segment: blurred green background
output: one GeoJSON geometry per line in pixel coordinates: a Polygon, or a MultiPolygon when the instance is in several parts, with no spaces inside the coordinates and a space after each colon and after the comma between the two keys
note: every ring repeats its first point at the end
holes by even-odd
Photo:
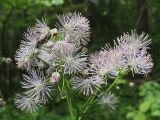
{"type": "MultiPolygon", "coordinates": [[[[80,12],[90,20],[91,33],[91,40],[88,45],[89,52],[93,52],[100,49],[104,45],[109,42],[112,44],[114,39],[125,32],[130,32],[131,29],[136,29],[138,33],[144,32],[150,35],[152,42],[150,51],[154,62],[154,67],[152,72],[147,78],[143,76],[135,76],[133,79],[132,75],[127,77],[128,82],[134,82],[135,86],[131,87],[127,84],[123,86],[119,86],[120,89],[114,91],[119,98],[119,103],[118,107],[115,111],[111,112],[97,105],[93,106],[87,113],[85,120],[160,120],[160,50],[160,0],[0,0],[0,92],[1,96],[6,103],[4,106],[0,106],[0,120],[69,120],[69,114],[67,110],[65,100],[61,100],[58,94],[53,94],[53,101],[52,101],[44,107],[41,107],[38,112],[31,114],[27,114],[17,109],[14,105],[14,94],[21,90],[20,83],[22,71],[17,68],[14,59],[15,52],[18,48],[23,35],[27,28],[34,25],[36,19],[46,18],[47,22],[50,27],[54,27],[57,20],[57,15],[68,12],[72,12],[76,11],[80,12]],[[14,61],[10,64],[4,63],[4,57],[10,57],[14,61]]],[[[82,97],[77,96],[80,103],[85,99],[82,97]]]]}

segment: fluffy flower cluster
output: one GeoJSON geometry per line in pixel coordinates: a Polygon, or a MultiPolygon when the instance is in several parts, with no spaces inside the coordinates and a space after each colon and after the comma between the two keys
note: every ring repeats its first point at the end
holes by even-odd
{"type": "Polygon", "coordinates": [[[27,70],[28,74],[23,75],[24,81],[21,82],[22,88],[26,90],[21,93],[16,94],[15,104],[16,104],[18,108],[27,112],[32,112],[36,110],[40,105],[48,102],[48,98],[51,98],[50,95],[52,85],[58,83],[61,77],[60,74],[63,74],[73,76],[80,73],[87,65],[87,56],[83,49],[82,45],[86,45],[89,40],[90,32],[89,21],[79,13],[71,13],[64,15],[58,17],[60,22],[57,26],[57,28],[50,29],[46,23],[46,20],[42,19],[42,21],[36,19],[36,23],[34,27],[28,29],[26,33],[24,33],[24,40],[21,41],[20,47],[17,51],[15,57],[16,62],[17,60],[17,66],[23,70],[27,70]],[[45,75],[40,69],[46,69],[47,78],[45,75]]]}
{"type": "MultiPolygon", "coordinates": [[[[95,94],[95,91],[100,90],[108,85],[108,80],[117,77],[121,71],[132,71],[132,74],[148,74],[151,70],[153,66],[151,55],[146,51],[150,48],[148,46],[151,42],[147,35],[143,33],[139,36],[133,30],[130,34],[127,33],[118,38],[114,42],[114,48],[109,44],[107,44],[102,48],[100,52],[97,52],[89,56],[86,55],[85,46],[89,41],[90,33],[89,21],[79,13],[75,13],[77,12],[59,16],[59,22],[56,26],[56,28],[50,29],[43,18],[42,21],[38,20],[37,21],[34,27],[28,29],[24,36],[24,40],[21,41],[20,47],[17,51],[15,57],[18,67],[28,72],[28,74],[23,75],[22,88],[26,90],[21,93],[16,94],[15,104],[16,104],[18,108],[27,112],[34,112],[39,106],[48,102],[48,98],[52,98],[49,96],[53,86],[54,85],[60,84],[62,76],[66,75],[68,80],[69,77],[73,89],[87,96],[95,94]],[[45,73],[41,71],[43,69],[45,73]]],[[[99,103],[102,104],[102,103],[107,104],[111,109],[115,109],[115,105],[118,101],[112,93],[108,93],[100,98],[99,103]]]]}
{"type": "Polygon", "coordinates": [[[31,70],[26,76],[24,73],[23,77],[24,81],[21,82],[22,86],[26,91],[22,93],[17,93],[16,95],[15,104],[16,104],[18,108],[27,112],[32,112],[36,110],[37,110],[38,106],[39,106],[48,102],[48,98],[52,98],[50,96],[51,89],[51,85],[48,81],[47,83],[47,79],[44,75],[43,72],[41,72],[37,70],[31,70]]]}
{"type": "Polygon", "coordinates": [[[37,43],[37,35],[35,30],[33,29],[35,28],[29,28],[25,34],[24,35],[24,40],[21,41],[20,47],[16,52],[15,59],[17,62],[18,67],[24,69],[29,69],[31,66],[32,65],[34,64],[34,60],[32,59],[31,58],[33,54],[35,51],[37,43]]]}
{"type": "Polygon", "coordinates": [[[151,72],[153,65],[151,55],[146,51],[150,48],[148,46],[151,42],[151,40],[143,33],[139,36],[135,33],[137,32],[132,31],[131,34],[127,33],[122,36],[121,37],[114,41],[114,45],[113,49],[110,45],[111,44],[106,44],[106,45],[101,51],[90,56],[90,59],[89,64],[86,69],[86,73],[89,77],[90,79],[88,87],[84,87],[83,83],[84,84],[88,83],[88,78],[81,80],[78,81],[80,82],[76,82],[78,78],[73,79],[73,88],[80,92],[81,92],[86,95],[89,95],[94,93],[95,87],[100,86],[103,84],[107,85],[107,79],[112,78],[110,79],[117,77],[120,71],[132,71],[132,74],[142,74],[146,75],[150,72],[151,72]],[[96,80],[96,85],[95,83],[96,80]]]}
{"type": "Polygon", "coordinates": [[[60,29],[58,30],[64,34],[66,34],[65,38],[67,39],[65,40],[79,45],[80,44],[86,45],[89,40],[90,34],[90,30],[89,23],[88,19],[87,19],[80,14],[82,13],[78,13],[74,12],[76,13],[71,14],[73,13],[66,14],[68,15],[63,15],[59,16],[59,18],[60,24],[57,24],[57,27],[60,29]]]}

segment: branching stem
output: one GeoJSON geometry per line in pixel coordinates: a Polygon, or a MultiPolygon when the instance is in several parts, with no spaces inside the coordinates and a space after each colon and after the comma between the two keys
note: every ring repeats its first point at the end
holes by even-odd
{"type": "MultiPolygon", "coordinates": [[[[81,120],[83,116],[95,101],[97,96],[98,90],[97,90],[94,95],[89,97],[85,104],[84,104],[82,112],[79,117],[78,120],[81,120]]],[[[122,76],[117,76],[113,83],[105,90],[105,93],[107,93],[115,86],[118,81],[122,76]]],[[[100,97],[103,95],[98,96],[100,97]]]]}
{"type": "Polygon", "coordinates": [[[75,120],[75,117],[73,111],[73,107],[71,97],[71,91],[69,81],[64,79],[64,76],[63,78],[65,89],[67,93],[67,103],[70,114],[71,118],[71,120],[75,120]]]}

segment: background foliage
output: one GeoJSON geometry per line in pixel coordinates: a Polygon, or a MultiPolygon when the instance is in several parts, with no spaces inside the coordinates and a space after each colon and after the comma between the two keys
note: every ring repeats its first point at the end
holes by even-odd
{"type": "MultiPolygon", "coordinates": [[[[120,90],[115,90],[118,96],[120,96],[120,101],[119,106],[116,111],[110,112],[106,109],[102,108],[98,106],[95,106],[87,113],[86,120],[156,120],[160,119],[160,83],[159,85],[160,77],[160,33],[159,35],[160,27],[160,10],[159,12],[160,5],[160,1],[154,0],[0,0],[0,85],[1,95],[6,103],[4,107],[0,107],[0,120],[36,120],[34,119],[41,120],[65,120],[69,119],[68,112],[65,108],[66,107],[65,100],[61,100],[59,96],[53,93],[54,99],[46,107],[42,107],[37,113],[31,114],[27,114],[20,111],[14,106],[13,101],[15,92],[20,91],[19,83],[22,78],[21,77],[22,72],[18,69],[16,67],[14,60],[15,51],[17,50],[21,39],[23,38],[23,33],[27,28],[35,23],[35,19],[45,17],[47,21],[49,26],[54,26],[57,19],[56,15],[61,14],[67,12],[79,11],[90,20],[91,32],[91,40],[88,46],[89,52],[93,52],[100,49],[105,43],[112,42],[113,40],[124,32],[130,32],[131,29],[136,29],[140,33],[143,31],[149,34],[152,39],[152,43],[150,51],[152,55],[154,62],[154,68],[152,73],[147,78],[136,76],[133,80],[132,75],[125,79],[131,79],[135,83],[135,87],[125,86],[120,86],[120,90]],[[10,57],[14,61],[10,64],[5,63],[3,57],[10,57]]],[[[85,100],[82,98],[79,95],[75,101],[79,101],[81,106],[81,100],[85,100]]]]}

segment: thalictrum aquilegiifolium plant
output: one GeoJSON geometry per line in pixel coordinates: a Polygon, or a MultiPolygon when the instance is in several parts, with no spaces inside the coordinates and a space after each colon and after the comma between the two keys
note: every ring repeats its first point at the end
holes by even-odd
{"type": "Polygon", "coordinates": [[[16,94],[15,101],[16,106],[23,111],[30,113],[34,112],[42,105],[48,103],[49,99],[52,99],[50,95],[55,86],[59,86],[57,90],[61,96],[61,94],[65,93],[69,111],[72,120],[81,120],[90,107],[94,103],[106,106],[110,110],[116,109],[118,99],[115,94],[111,92],[112,88],[124,83],[123,77],[131,72],[132,75],[139,74],[146,75],[152,70],[153,64],[151,56],[148,52],[149,46],[151,42],[147,35],[143,33],[139,36],[134,30],[129,33],[125,33],[121,36],[117,38],[113,41],[114,45],[107,44],[103,46],[101,50],[91,54],[87,53],[86,47],[85,47],[90,40],[90,31],[89,20],[83,16],[78,12],[73,13],[68,13],[63,15],[59,15],[58,18],[59,22],[55,26],[55,28],[50,28],[47,24],[45,19],[40,20],[36,20],[36,24],[28,29],[24,34],[24,39],[22,40],[19,48],[16,52],[15,58],[18,67],[27,73],[22,75],[24,80],[21,83],[21,84],[24,91],[16,94]],[[73,100],[72,95],[72,90],[80,93],[89,98],[84,104],[80,111],[77,115],[73,110],[77,108],[72,103],[73,100]]]}

